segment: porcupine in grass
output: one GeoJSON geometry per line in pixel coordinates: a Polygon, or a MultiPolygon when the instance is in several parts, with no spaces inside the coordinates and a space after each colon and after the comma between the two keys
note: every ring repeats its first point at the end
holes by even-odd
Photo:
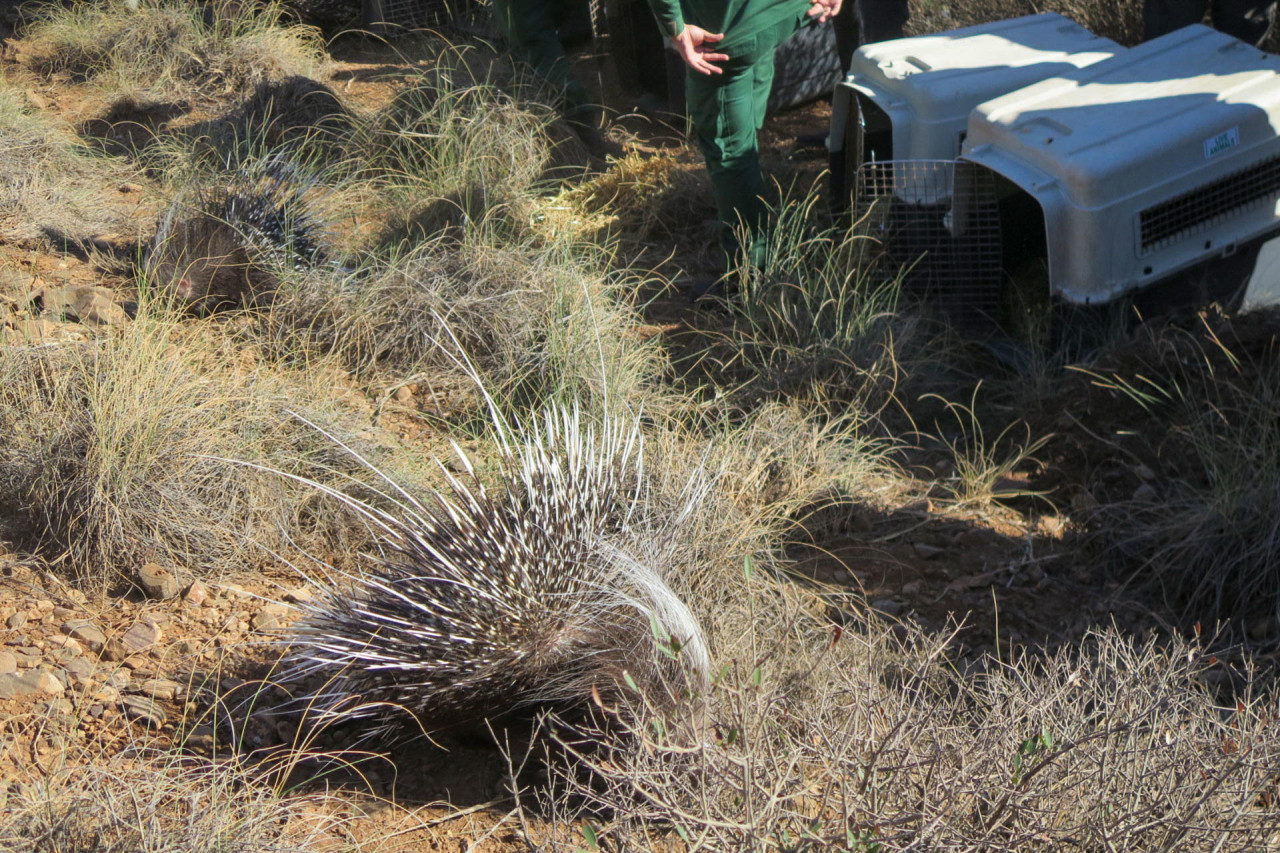
{"type": "Polygon", "coordinates": [[[316,184],[281,157],[253,161],[235,171],[222,191],[204,195],[193,205],[180,198],[162,215],[144,265],[148,281],[171,295],[179,305],[200,314],[228,306],[250,307],[269,300],[278,286],[281,272],[290,269],[297,271],[323,267],[329,260],[320,242],[323,229],[313,212],[310,197],[316,184]]]}
{"type": "Polygon", "coordinates": [[[582,720],[602,706],[673,708],[708,684],[709,661],[703,635],[695,617],[664,580],[662,568],[672,557],[670,527],[681,519],[656,522],[646,510],[638,424],[611,417],[599,427],[587,426],[577,408],[556,407],[529,423],[503,429],[500,421],[502,491],[484,486],[467,456],[456,447],[461,474],[443,468],[448,485],[416,499],[386,478],[385,506],[376,507],[333,492],[370,521],[380,542],[361,573],[301,604],[302,614],[291,634],[286,681],[323,685],[299,700],[314,724],[351,723],[366,737],[389,741],[552,711],[569,720],[582,720]]]}

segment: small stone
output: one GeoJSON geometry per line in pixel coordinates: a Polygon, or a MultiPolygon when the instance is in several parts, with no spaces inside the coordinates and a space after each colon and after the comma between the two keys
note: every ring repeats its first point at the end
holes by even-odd
{"type": "Polygon", "coordinates": [[[933,559],[945,553],[945,549],[940,547],[921,542],[916,542],[913,546],[914,553],[922,559],[933,559]]]}
{"type": "Polygon", "coordinates": [[[153,726],[161,726],[166,722],[167,716],[163,709],[153,701],[143,696],[137,695],[128,695],[123,698],[121,705],[122,709],[129,718],[153,726]]]}
{"type": "Polygon", "coordinates": [[[62,633],[84,644],[91,650],[95,652],[102,651],[108,642],[106,634],[87,620],[75,620],[64,623],[61,628],[62,633]]]}
{"type": "Polygon", "coordinates": [[[18,611],[12,615],[6,620],[6,624],[9,629],[15,630],[19,630],[25,627],[28,622],[28,614],[24,611],[18,611]]]}
{"type": "Polygon", "coordinates": [[[63,668],[74,678],[82,682],[86,682],[92,678],[96,672],[96,667],[87,659],[83,657],[78,657],[65,663],[63,668]]]}
{"type": "Polygon", "coordinates": [[[264,611],[254,615],[250,621],[250,624],[255,631],[262,633],[266,633],[280,629],[280,623],[278,619],[274,614],[264,611]]]}
{"type": "Polygon", "coordinates": [[[314,601],[314,595],[310,589],[306,587],[300,587],[284,592],[284,596],[285,601],[293,603],[304,603],[314,601]]]}
{"type": "Polygon", "coordinates": [[[1151,482],[1155,480],[1157,475],[1152,469],[1144,464],[1137,464],[1132,469],[1134,474],[1140,479],[1146,482],[1151,482]]]}
{"type": "Polygon", "coordinates": [[[194,581],[189,585],[184,593],[184,600],[187,602],[197,606],[203,606],[209,599],[211,595],[207,587],[198,581],[194,581]]]}
{"type": "Polygon", "coordinates": [[[921,581],[917,580],[905,584],[902,588],[902,593],[905,595],[915,596],[921,592],[923,585],[921,581]]]}
{"type": "Polygon", "coordinates": [[[53,601],[46,599],[42,599],[35,602],[35,609],[42,613],[49,613],[53,612],[56,606],[53,601]]]}
{"type": "Polygon", "coordinates": [[[211,725],[203,724],[193,728],[182,741],[182,747],[190,751],[205,754],[212,753],[216,746],[217,739],[215,730],[211,725]]]}
{"type": "Polygon", "coordinates": [[[106,681],[108,685],[117,689],[124,689],[132,680],[132,676],[130,671],[124,668],[113,669],[107,676],[106,681]]]}
{"type": "Polygon", "coordinates": [[[4,651],[0,651],[0,675],[16,672],[17,668],[17,661],[15,656],[12,652],[4,651]]]}
{"type": "Polygon", "coordinates": [[[1157,496],[1156,490],[1148,483],[1143,483],[1133,493],[1132,499],[1137,502],[1153,502],[1157,496]]]}
{"type": "Polygon", "coordinates": [[[160,678],[155,678],[135,683],[129,689],[129,693],[141,694],[159,700],[172,700],[180,696],[184,689],[184,685],[178,682],[160,678]]]}
{"type": "Polygon", "coordinates": [[[174,597],[179,593],[181,586],[178,578],[169,570],[154,562],[148,562],[138,570],[137,579],[144,592],[150,597],[157,600],[166,600],[174,597]]]}
{"type": "Polygon", "coordinates": [[[56,605],[52,611],[52,616],[56,619],[65,620],[76,616],[77,611],[71,608],[56,605]]]}
{"type": "Polygon", "coordinates": [[[131,626],[122,637],[122,643],[128,654],[135,654],[146,650],[159,643],[163,635],[160,627],[153,622],[145,619],[131,626]]]}
{"type": "Polygon", "coordinates": [[[396,401],[402,403],[407,403],[411,401],[413,397],[413,392],[406,386],[402,386],[396,390],[393,396],[396,401]]]}
{"type": "Polygon", "coordinates": [[[185,639],[175,642],[171,647],[173,652],[179,655],[184,656],[193,654],[198,651],[199,645],[197,642],[191,639],[185,639]]]}
{"type": "Polygon", "coordinates": [[[871,608],[880,613],[891,616],[895,616],[903,610],[903,604],[894,600],[889,598],[884,598],[871,603],[871,608]]]}
{"type": "Polygon", "coordinates": [[[835,569],[832,575],[834,581],[838,583],[846,583],[852,580],[852,576],[846,569],[835,569]]]}
{"type": "Polygon", "coordinates": [[[75,656],[82,655],[84,650],[80,642],[69,636],[59,634],[49,636],[47,639],[50,645],[68,652],[75,656]]]}
{"type": "Polygon", "coordinates": [[[124,660],[129,654],[123,643],[119,639],[113,638],[106,643],[101,652],[102,659],[112,662],[119,662],[124,660]]]}

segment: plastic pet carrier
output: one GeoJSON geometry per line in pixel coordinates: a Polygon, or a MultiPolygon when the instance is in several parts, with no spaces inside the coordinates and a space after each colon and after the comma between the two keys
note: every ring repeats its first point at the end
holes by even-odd
{"type": "Polygon", "coordinates": [[[1093,34],[1059,14],[1045,13],[928,35],[865,45],[854,54],[849,74],[834,88],[829,143],[833,209],[845,210],[857,185],[856,172],[865,162],[892,160],[953,160],[959,155],[972,109],[983,102],[1053,76],[1104,60],[1124,51],[1117,43],[1093,34]]]}
{"type": "MultiPolygon", "coordinates": [[[[1203,26],[1196,24],[1138,46],[1103,62],[1056,76],[982,104],[972,112],[961,158],[995,181],[1006,271],[1016,282],[1019,272],[1038,267],[1053,296],[1076,305],[1101,304],[1135,292],[1156,309],[1175,303],[1219,301],[1248,308],[1277,302],[1280,250],[1280,58],[1203,26]]],[[[964,220],[958,196],[952,217],[964,220]]]]}

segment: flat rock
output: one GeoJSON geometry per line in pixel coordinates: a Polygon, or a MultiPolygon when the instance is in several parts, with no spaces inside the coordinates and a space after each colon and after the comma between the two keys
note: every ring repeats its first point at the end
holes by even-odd
{"type": "Polygon", "coordinates": [[[126,695],[121,702],[121,708],[129,718],[155,726],[163,725],[167,721],[167,716],[164,710],[152,700],[140,695],[126,695]]]}
{"type": "Polygon", "coordinates": [[[82,643],[94,652],[101,652],[107,644],[108,640],[105,633],[87,620],[74,620],[64,623],[61,627],[62,633],[82,643]]]}
{"type": "Polygon", "coordinates": [[[77,657],[65,663],[63,667],[71,676],[82,681],[86,681],[92,678],[96,671],[96,667],[87,659],[83,657],[77,657]]]}
{"type": "Polygon", "coordinates": [[[145,695],[154,699],[165,700],[172,700],[178,697],[184,691],[184,684],[175,681],[159,678],[155,678],[133,683],[128,689],[129,693],[145,695]]]}
{"type": "Polygon", "coordinates": [[[29,300],[31,306],[41,314],[61,319],[94,325],[121,325],[128,322],[128,316],[122,307],[113,301],[113,292],[105,287],[93,285],[69,285],[62,287],[42,287],[31,293],[29,300]]]}
{"type": "Polygon", "coordinates": [[[16,671],[17,667],[17,661],[15,656],[12,652],[6,651],[0,651],[0,675],[12,673],[16,671]]]}
{"type": "Polygon", "coordinates": [[[65,689],[64,684],[47,669],[37,668],[21,673],[11,673],[0,675],[0,699],[11,699],[24,696],[43,695],[60,695],[65,689]]]}
{"type": "Polygon", "coordinates": [[[265,633],[275,631],[281,627],[280,622],[276,615],[266,611],[261,611],[253,616],[249,623],[255,632],[265,633]]]}
{"type": "Polygon", "coordinates": [[[129,655],[136,654],[150,648],[159,643],[163,635],[160,627],[153,622],[144,620],[136,623],[127,630],[122,638],[122,644],[129,655]]]}

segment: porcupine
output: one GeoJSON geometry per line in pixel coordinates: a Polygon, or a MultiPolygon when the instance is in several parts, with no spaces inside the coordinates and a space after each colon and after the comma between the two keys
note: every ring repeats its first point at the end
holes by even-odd
{"type": "Polygon", "coordinates": [[[455,446],[462,473],[445,472],[447,485],[417,500],[384,476],[392,508],[379,508],[335,493],[372,523],[381,541],[365,567],[341,588],[322,588],[315,598],[300,605],[302,616],[291,633],[287,681],[319,677],[324,686],[298,700],[317,723],[361,723],[366,736],[389,740],[552,709],[566,718],[621,700],[629,689],[651,705],[670,708],[708,683],[709,659],[699,622],[663,579],[660,564],[670,556],[670,529],[646,517],[639,424],[608,417],[599,429],[586,426],[577,408],[555,407],[529,423],[505,428],[496,414],[502,448],[499,472],[507,487],[498,493],[483,485],[467,455],[455,446]],[[518,448],[511,436],[528,436],[518,448]]]}
{"type": "Polygon", "coordinates": [[[321,229],[307,198],[315,185],[284,158],[273,157],[252,161],[236,170],[223,190],[193,205],[181,198],[173,203],[161,217],[146,260],[147,277],[153,284],[169,289],[179,304],[200,313],[228,305],[251,306],[269,298],[276,289],[281,269],[303,270],[323,266],[329,260],[319,241],[321,229]]]}

